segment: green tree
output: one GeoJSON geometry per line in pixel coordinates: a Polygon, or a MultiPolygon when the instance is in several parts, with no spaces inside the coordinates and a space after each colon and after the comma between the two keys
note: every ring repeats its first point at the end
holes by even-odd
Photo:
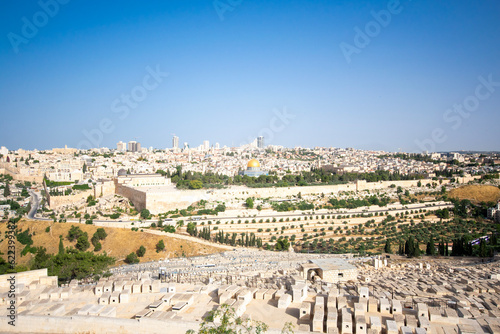
{"type": "Polygon", "coordinates": [[[440,209],[436,210],[435,214],[438,218],[445,219],[449,219],[449,210],[446,208],[442,208],[444,209],[440,209]]]}
{"type": "Polygon", "coordinates": [[[247,198],[246,201],[246,206],[251,209],[253,208],[254,204],[253,198],[247,198]]]}
{"type": "Polygon", "coordinates": [[[196,236],[197,234],[196,223],[194,222],[189,222],[186,229],[187,233],[191,235],[192,236],[196,236]]]}
{"type": "Polygon", "coordinates": [[[60,238],[59,243],[58,250],[58,254],[64,254],[64,252],[63,237],[61,234],[59,237],[59,240],[60,238]]]}
{"type": "Polygon", "coordinates": [[[82,279],[101,274],[106,271],[109,265],[113,264],[115,260],[105,254],[95,254],[91,252],[82,252],[75,249],[68,248],[64,254],[60,254],[52,255],[47,253],[45,247],[36,247],[36,253],[31,270],[47,268],[49,276],[58,276],[59,283],[68,283],[73,279],[82,279]]]}
{"type": "Polygon", "coordinates": [[[215,209],[216,212],[224,212],[226,209],[226,207],[224,203],[220,204],[219,203],[215,209]]]}
{"type": "Polygon", "coordinates": [[[412,237],[414,236],[409,236],[406,242],[405,247],[405,254],[409,257],[418,257],[421,255],[419,246],[418,241],[417,241],[412,237]]]}
{"type": "Polygon", "coordinates": [[[94,246],[94,252],[97,252],[101,250],[102,248],[102,244],[98,241],[94,246]]]}
{"type": "Polygon", "coordinates": [[[106,238],[107,234],[103,228],[98,228],[91,238],[91,242],[94,247],[94,251],[96,252],[101,250],[102,249],[102,245],[100,242],[100,240],[104,240],[106,238]]]}
{"type": "Polygon", "coordinates": [[[163,230],[168,233],[175,233],[176,231],[175,227],[171,225],[166,225],[163,230]]]}
{"type": "Polygon", "coordinates": [[[281,239],[278,239],[275,246],[275,250],[280,251],[286,251],[288,250],[290,245],[288,240],[284,238],[279,238],[281,239]]]}
{"type": "Polygon", "coordinates": [[[9,183],[7,182],[6,181],[4,189],[3,196],[6,197],[10,196],[11,192],[10,191],[9,183]]]}
{"type": "Polygon", "coordinates": [[[165,248],[164,242],[165,241],[161,240],[156,244],[156,251],[157,253],[164,250],[165,248]]]}
{"type": "Polygon", "coordinates": [[[148,219],[150,216],[151,215],[149,210],[145,208],[142,210],[141,211],[141,215],[140,213],[141,218],[146,219],[148,219]]]}
{"type": "MultiPolygon", "coordinates": [[[[236,316],[234,308],[233,308],[226,304],[222,304],[218,309],[209,312],[208,316],[203,320],[197,333],[202,334],[236,334],[249,333],[262,334],[266,332],[269,326],[263,322],[248,319],[244,319],[236,316]],[[217,326],[212,325],[216,321],[221,324],[217,326]]],[[[195,330],[188,330],[186,334],[195,334],[195,330]]],[[[287,328],[290,328],[289,324],[287,328]]]]}
{"type": "Polygon", "coordinates": [[[189,183],[189,189],[200,189],[204,186],[203,185],[202,181],[198,180],[190,180],[189,183]]]}
{"type": "Polygon", "coordinates": [[[88,241],[88,236],[86,232],[85,232],[80,236],[78,237],[77,242],[75,245],[75,248],[81,251],[83,251],[87,250],[90,246],[89,239],[88,241]]]}
{"type": "Polygon", "coordinates": [[[166,174],[168,173],[163,170],[159,169],[155,172],[163,176],[168,175],[166,174]]]}
{"type": "Polygon", "coordinates": [[[138,257],[142,257],[144,256],[146,252],[146,249],[142,244],[137,251],[136,252],[136,253],[138,257]]]}
{"type": "Polygon", "coordinates": [[[389,240],[390,239],[386,239],[386,242],[384,248],[384,252],[387,253],[392,253],[391,244],[389,240]]]}
{"type": "Polygon", "coordinates": [[[431,235],[429,240],[427,244],[426,250],[426,254],[430,256],[432,256],[436,255],[435,243],[433,238],[432,235],[431,235]]]}
{"type": "Polygon", "coordinates": [[[487,257],[489,256],[489,252],[486,245],[486,241],[483,239],[480,240],[479,249],[479,256],[482,257],[487,257]]]}
{"type": "Polygon", "coordinates": [[[359,244],[358,252],[361,256],[365,255],[366,251],[366,248],[364,244],[359,244]]]}
{"type": "Polygon", "coordinates": [[[69,241],[73,241],[79,238],[84,233],[79,227],[72,225],[69,231],[68,230],[68,235],[67,237],[69,241]]]}
{"type": "Polygon", "coordinates": [[[8,273],[15,272],[11,267],[10,263],[9,263],[4,259],[1,256],[0,258],[0,275],[2,275],[8,273]]]}
{"type": "Polygon", "coordinates": [[[132,252],[133,253],[128,254],[124,261],[124,262],[128,264],[132,264],[139,263],[140,261],[137,256],[136,253],[132,252]]]}
{"type": "Polygon", "coordinates": [[[105,228],[98,228],[94,234],[95,235],[100,239],[98,240],[104,240],[107,236],[107,234],[105,230],[103,229],[105,228]]]}

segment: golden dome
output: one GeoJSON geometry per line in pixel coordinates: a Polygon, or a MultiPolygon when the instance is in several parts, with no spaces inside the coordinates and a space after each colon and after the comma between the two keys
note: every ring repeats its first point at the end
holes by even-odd
{"type": "Polygon", "coordinates": [[[261,167],[260,163],[255,159],[253,159],[249,161],[247,165],[248,168],[253,168],[251,167],[256,168],[261,167]]]}

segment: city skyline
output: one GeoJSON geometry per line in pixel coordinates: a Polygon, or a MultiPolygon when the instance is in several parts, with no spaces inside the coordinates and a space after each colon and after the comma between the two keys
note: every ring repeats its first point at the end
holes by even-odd
{"type": "Polygon", "coordinates": [[[500,27],[497,23],[498,2],[371,1],[367,3],[245,2],[150,2],[138,4],[126,1],[118,8],[110,3],[92,7],[72,2],[47,0],[29,4],[19,3],[2,5],[0,31],[1,107],[0,145],[11,149],[47,149],[64,146],[80,148],[101,147],[115,148],[119,140],[136,141],[157,148],[172,147],[172,133],[178,135],[179,143],[203,144],[204,140],[224,146],[241,146],[263,135],[266,145],[290,147],[351,147],[362,149],[410,152],[476,150],[481,151],[498,150],[499,133],[487,125],[498,123],[500,99],[500,27]]]}

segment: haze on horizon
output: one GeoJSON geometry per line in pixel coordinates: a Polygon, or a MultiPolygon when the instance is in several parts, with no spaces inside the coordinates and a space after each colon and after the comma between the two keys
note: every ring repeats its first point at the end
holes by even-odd
{"type": "Polygon", "coordinates": [[[85,141],[96,143],[101,147],[115,148],[118,141],[138,140],[144,147],[171,148],[172,133],[194,148],[206,140],[229,146],[247,143],[259,135],[266,137],[266,144],[309,147],[319,146],[398,151],[499,150],[500,96],[500,3],[494,0],[464,1],[314,1],[195,1],[97,2],[43,0],[29,3],[5,2],[0,5],[0,145],[13,149],[48,149],[54,147],[81,147],[85,141]]]}

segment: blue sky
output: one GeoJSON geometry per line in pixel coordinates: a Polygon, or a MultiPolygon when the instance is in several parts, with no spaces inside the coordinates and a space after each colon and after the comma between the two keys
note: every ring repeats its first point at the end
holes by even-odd
{"type": "Polygon", "coordinates": [[[206,140],[230,146],[245,143],[263,133],[267,144],[308,147],[325,146],[396,151],[499,150],[500,96],[500,4],[497,0],[455,1],[409,0],[393,1],[244,1],[231,0],[209,1],[69,1],[43,0],[39,2],[3,1],[0,7],[0,145],[13,149],[102,146],[115,148],[118,141],[139,140],[144,147],[171,148],[171,133],[194,147],[206,140]],[[460,113],[450,108],[466,104],[460,113]]]}

